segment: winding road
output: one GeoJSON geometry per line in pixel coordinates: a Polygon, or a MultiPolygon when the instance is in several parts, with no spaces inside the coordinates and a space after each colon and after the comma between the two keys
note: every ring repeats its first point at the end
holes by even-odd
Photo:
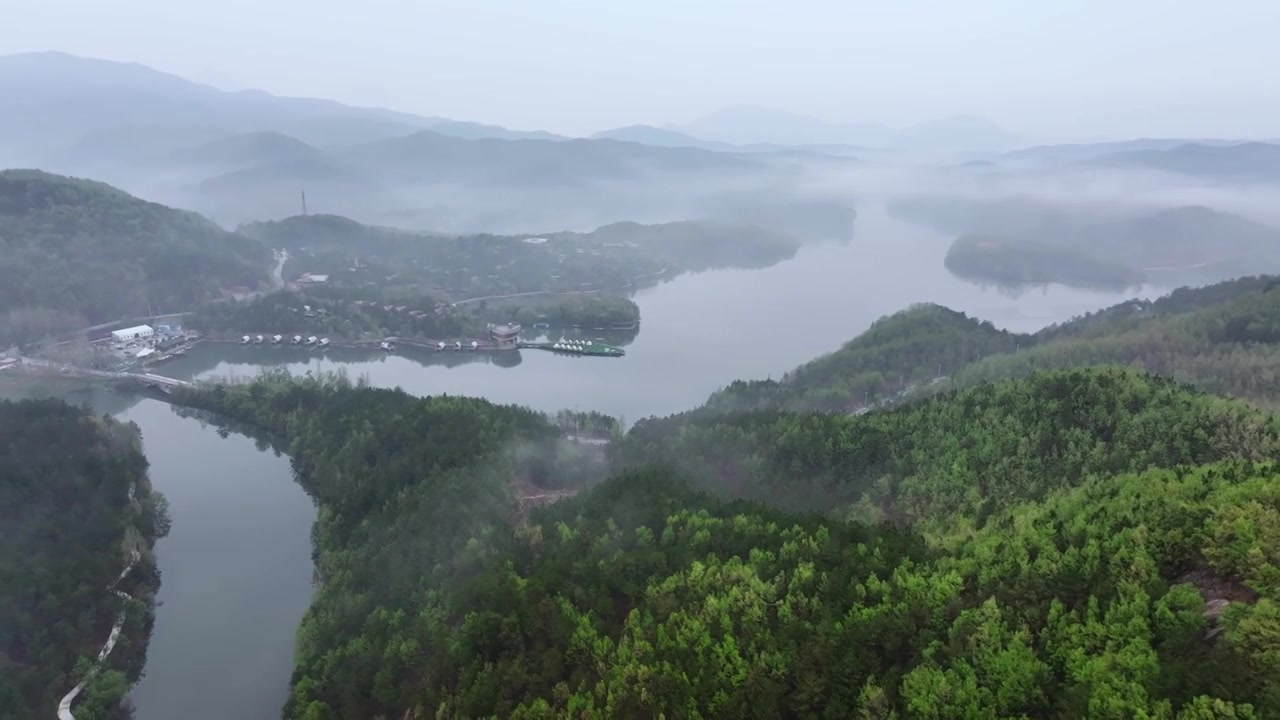
{"type": "MultiPolygon", "coordinates": [[[[84,689],[88,682],[95,676],[100,665],[111,652],[116,644],[126,618],[127,607],[122,609],[106,641],[100,650],[96,660],[94,669],[90,671],[86,677],[62,698],[58,707],[58,720],[75,720],[71,710],[71,706],[77,697],[84,689]]],[[[121,581],[135,565],[142,555],[136,550],[131,553],[130,561],[116,581],[113,586],[121,581]]],[[[120,590],[113,590],[118,596],[127,601],[133,598],[120,590]]]]}
{"type": "MultiPolygon", "coordinates": [[[[103,661],[114,649],[126,618],[127,610],[127,604],[120,612],[106,641],[99,652],[93,669],[89,671],[85,678],[67,693],[61,700],[58,707],[58,720],[75,720],[71,707],[77,697],[84,689],[89,681],[95,676],[103,661]]],[[[130,559],[116,580],[110,587],[113,592],[127,602],[133,598],[116,588],[124,579],[141,558],[141,554],[137,549],[130,551],[130,559]]],[[[134,499],[135,486],[130,486],[129,491],[130,502],[134,499]]]]}

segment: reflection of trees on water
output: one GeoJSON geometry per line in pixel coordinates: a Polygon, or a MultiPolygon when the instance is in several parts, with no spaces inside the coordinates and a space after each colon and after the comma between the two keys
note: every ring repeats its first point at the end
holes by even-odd
{"type": "MultiPolygon", "coordinates": [[[[440,351],[402,346],[392,353],[371,349],[329,347],[326,351],[289,345],[242,345],[231,343],[201,343],[184,356],[148,366],[147,371],[181,380],[208,378],[223,364],[255,366],[250,370],[236,369],[231,372],[243,379],[257,375],[260,368],[306,365],[318,366],[386,362],[392,357],[403,358],[423,367],[440,366],[451,368],[473,363],[483,363],[506,369],[516,368],[523,363],[524,353],[545,351],[539,350],[514,350],[494,352],[440,351]]],[[[96,414],[119,415],[128,412],[149,396],[164,400],[163,396],[149,394],[141,388],[130,386],[116,387],[98,382],[80,379],[24,375],[20,378],[0,378],[0,398],[17,400],[31,398],[57,397],[75,405],[89,405],[96,414]]],[[[640,330],[563,330],[527,329],[526,340],[582,339],[625,347],[637,338],[640,330]]],[[[579,358],[564,358],[565,363],[579,358]]]]}
{"type": "MultiPolygon", "coordinates": [[[[325,350],[289,345],[242,345],[230,343],[206,343],[197,346],[187,355],[150,368],[152,372],[183,380],[205,377],[223,363],[264,367],[291,365],[316,365],[385,362],[391,357],[403,358],[424,367],[436,366],[455,367],[472,363],[484,363],[503,368],[514,368],[523,363],[523,352],[543,352],[538,350],[483,352],[464,349],[440,351],[402,345],[393,352],[374,349],[331,347],[325,350]]],[[[638,336],[639,330],[527,330],[526,340],[584,339],[621,347],[631,344],[638,336]]],[[[248,373],[256,376],[256,369],[248,373]]]]}
{"type": "Polygon", "coordinates": [[[257,368],[306,365],[314,367],[319,366],[377,363],[386,362],[391,358],[403,358],[423,366],[437,366],[454,367],[470,363],[488,363],[503,367],[513,367],[521,363],[520,351],[483,352],[446,350],[440,351],[402,346],[393,352],[371,349],[347,348],[330,348],[324,351],[288,346],[245,346],[230,344],[207,344],[196,347],[188,356],[157,367],[155,372],[180,379],[205,378],[221,364],[252,365],[256,368],[246,374],[257,375],[257,368]]]}
{"type": "Polygon", "coordinates": [[[171,405],[174,415],[184,418],[197,420],[202,428],[213,427],[220,438],[226,440],[232,433],[241,435],[254,441],[255,447],[259,452],[271,452],[278,457],[286,455],[288,450],[287,444],[271,436],[260,428],[251,424],[236,421],[208,410],[175,405],[171,405]]]}

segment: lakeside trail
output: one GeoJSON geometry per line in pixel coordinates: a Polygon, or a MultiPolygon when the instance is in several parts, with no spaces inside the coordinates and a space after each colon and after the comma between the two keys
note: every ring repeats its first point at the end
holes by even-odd
{"type": "MultiPolygon", "coordinates": [[[[88,672],[84,678],[61,699],[58,708],[58,720],[75,720],[71,707],[75,700],[97,673],[102,663],[114,648],[117,642],[126,618],[127,610],[127,604],[120,612],[105,643],[100,650],[95,661],[93,669],[88,672]]],[[[141,552],[135,549],[130,552],[130,560],[110,588],[117,595],[127,602],[132,599],[129,595],[115,588],[120,584],[141,558],[141,552]]],[[[130,500],[133,500],[134,488],[130,486],[130,500]]]]}

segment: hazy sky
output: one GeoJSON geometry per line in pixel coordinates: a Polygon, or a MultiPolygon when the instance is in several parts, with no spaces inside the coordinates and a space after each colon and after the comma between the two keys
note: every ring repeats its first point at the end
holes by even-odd
{"type": "Polygon", "coordinates": [[[0,53],[49,50],[137,62],[225,88],[259,87],[279,94],[317,96],[450,117],[577,134],[623,124],[682,122],[727,105],[748,104],[791,110],[828,119],[905,124],[957,113],[984,115],[1018,132],[1044,137],[1127,136],[1280,136],[1280,3],[1275,0],[971,0],[418,0],[4,0],[7,32],[0,33],[0,53]]]}

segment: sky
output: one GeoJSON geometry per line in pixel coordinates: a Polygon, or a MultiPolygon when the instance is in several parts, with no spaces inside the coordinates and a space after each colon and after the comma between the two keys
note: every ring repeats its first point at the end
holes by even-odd
{"type": "Polygon", "coordinates": [[[0,33],[0,54],[52,50],[142,64],[226,89],[261,88],[277,94],[321,97],[430,115],[575,134],[635,123],[678,124],[727,106],[750,105],[793,111],[829,120],[906,125],[955,114],[981,115],[1023,135],[1059,139],[1150,136],[1280,138],[1280,3],[1273,0],[1083,0],[1036,2],[1021,0],[478,0],[61,0],[0,0],[10,32],[0,33]]]}

